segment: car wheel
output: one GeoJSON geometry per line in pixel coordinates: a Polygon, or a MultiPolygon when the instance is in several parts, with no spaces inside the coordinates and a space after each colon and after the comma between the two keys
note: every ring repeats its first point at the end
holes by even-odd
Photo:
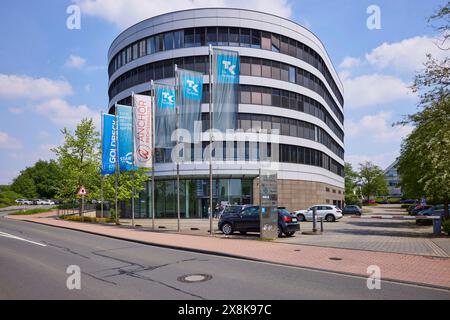
{"type": "Polygon", "coordinates": [[[279,238],[281,238],[283,234],[282,228],[278,225],[277,229],[278,237],[279,238]]]}
{"type": "Polygon", "coordinates": [[[288,232],[284,234],[288,237],[292,237],[295,233],[295,231],[293,232],[288,232]]]}
{"type": "Polygon", "coordinates": [[[304,215],[302,214],[298,214],[297,216],[298,220],[302,222],[306,221],[306,219],[304,215]]]}
{"type": "Polygon", "coordinates": [[[225,223],[222,227],[222,232],[226,235],[231,235],[233,232],[233,228],[231,224],[229,223],[225,223]]]}
{"type": "Polygon", "coordinates": [[[328,214],[325,218],[327,222],[335,222],[336,219],[335,219],[334,215],[329,214],[329,216],[328,214]]]}

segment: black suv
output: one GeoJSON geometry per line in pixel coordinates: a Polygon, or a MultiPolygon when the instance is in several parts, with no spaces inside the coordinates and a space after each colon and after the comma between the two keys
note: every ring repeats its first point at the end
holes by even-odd
{"type": "MultiPolygon", "coordinates": [[[[248,232],[260,232],[259,206],[242,206],[241,210],[231,210],[227,212],[227,210],[222,214],[218,223],[219,230],[221,230],[225,235],[230,235],[237,231],[244,235],[248,232]]],[[[300,226],[295,216],[285,209],[278,208],[278,237],[281,237],[283,234],[289,237],[294,235],[296,231],[300,231],[300,226]]]]}

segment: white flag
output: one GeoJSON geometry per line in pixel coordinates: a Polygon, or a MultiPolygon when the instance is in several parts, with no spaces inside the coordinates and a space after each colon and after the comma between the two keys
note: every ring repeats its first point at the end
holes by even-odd
{"type": "Polygon", "coordinates": [[[153,157],[154,155],[152,135],[153,130],[152,107],[152,99],[150,96],[138,95],[134,95],[134,99],[133,103],[134,109],[134,124],[135,166],[137,167],[152,168],[153,157]]]}

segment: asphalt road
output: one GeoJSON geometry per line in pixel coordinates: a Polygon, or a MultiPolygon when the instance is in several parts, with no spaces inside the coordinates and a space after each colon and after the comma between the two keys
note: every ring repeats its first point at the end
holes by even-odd
{"type": "Polygon", "coordinates": [[[250,261],[155,247],[20,221],[12,221],[0,217],[0,299],[184,299],[223,299],[227,300],[242,299],[432,299],[450,299],[450,291],[432,288],[382,281],[381,290],[368,290],[365,278],[250,261]],[[66,283],[69,276],[66,272],[68,265],[78,265],[81,271],[81,290],[67,290],[66,283]],[[212,277],[209,281],[194,283],[182,283],[177,278],[191,274],[206,274],[212,277]]]}

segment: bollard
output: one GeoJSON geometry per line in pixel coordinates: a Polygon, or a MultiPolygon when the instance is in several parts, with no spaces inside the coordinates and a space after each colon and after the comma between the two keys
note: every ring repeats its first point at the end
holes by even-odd
{"type": "Polygon", "coordinates": [[[316,210],[318,209],[314,208],[313,209],[313,230],[311,231],[316,232],[317,232],[316,220],[317,216],[316,215],[316,210]]]}
{"type": "Polygon", "coordinates": [[[441,235],[441,231],[442,227],[441,222],[442,218],[440,217],[438,218],[434,218],[433,221],[433,231],[434,235],[439,236],[441,235]]]}
{"type": "Polygon", "coordinates": [[[320,220],[320,225],[321,233],[323,233],[323,217],[321,217],[320,220]]]}

